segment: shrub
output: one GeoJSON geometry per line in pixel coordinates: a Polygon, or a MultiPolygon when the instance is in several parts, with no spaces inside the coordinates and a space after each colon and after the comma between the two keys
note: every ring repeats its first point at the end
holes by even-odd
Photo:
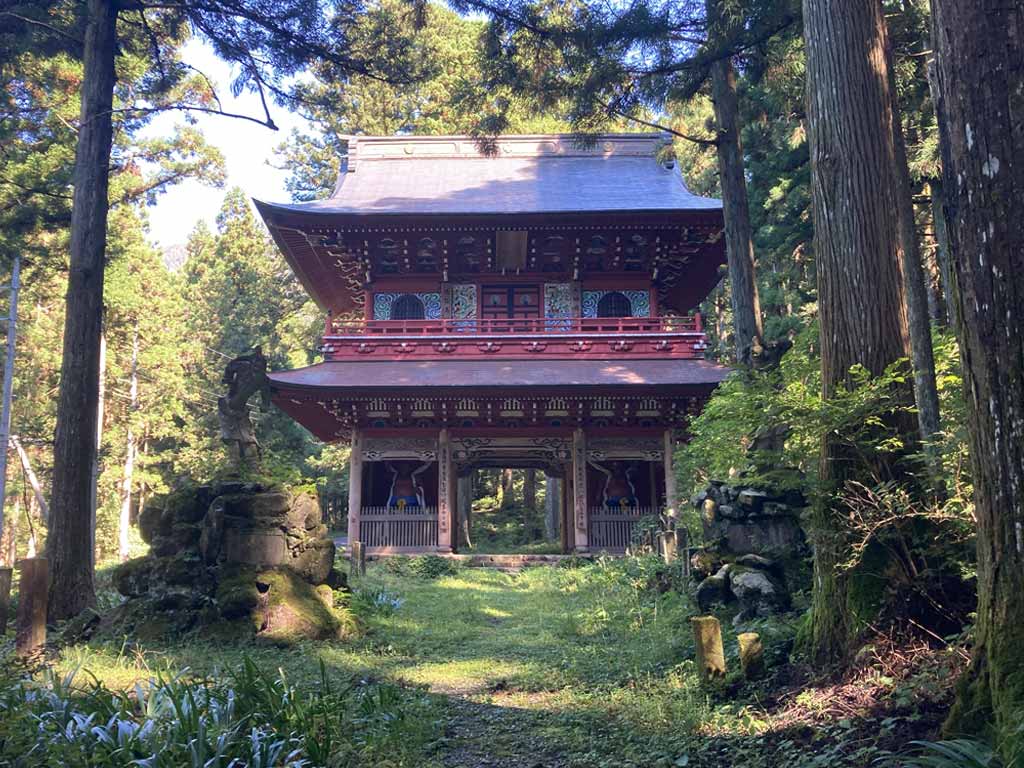
{"type": "Polygon", "coordinates": [[[457,574],[458,568],[453,560],[435,555],[422,555],[410,559],[408,566],[410,574],[421,579],[433,579],[457,574]]]}

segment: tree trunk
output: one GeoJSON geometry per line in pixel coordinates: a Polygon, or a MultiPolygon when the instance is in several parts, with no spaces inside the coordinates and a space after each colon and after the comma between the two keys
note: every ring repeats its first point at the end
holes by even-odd
{"type": "Polygon", "coordinates": [[[523,506],[524,510],[523,517],[525,542],[532,542],[538,534],[536,522],[537,504],[536,505],[537,486],[535,469],[525,469],[523,475],[523,506]]]}
{"type": "Polygon", "coordinates": [[[561,479],[550,475],[546,477],[545,502],[545,537],[547,541],[552,542],[557,541],[559,534],[559,525],[561,505],[561,479]]]}
{"type": "Polygon", "coordinates": [[[1024,69],[1024,7],[1019,3],[999,3],[992,0],[934,0],[932,21],[939,96],[937,102],[944,173],[945,210],[955,282],[954,299],[962,355],[973,478],[978,551],[978,601],[973,660],[963,679],[947,726],[950,731],[980,730],[993,722],[1004,753],[1012,748],[1011,730],[1018,726],[1024,706],[1024,512],[1024,228],[1024,69]]]}
{"type": "Polygon", "coordinates": [[[22,466],[24,474],[28,481],[40,510],[42,522],[47,525],[49,524],[49,508],[44,496],[37,476],[32,467],[28,456],[17,435],[12,435],[10,441],[15,448],[19,456],[22,466]]]}
{"type": "MultiPolygon", "coordinates": [[[[812,195],[818,282],[823,396],[831,399],[841,387],[853,386],[850,368],[859,364],[876,376],[895,360],[909,356],[907,322],[901,276],[892,115],[886,57],[886,33],[880,0],[852,4],[843,0],[804,0],[804,31],[807,54],[808,134],[812,167],[812,195]]],[[[813,516],[814,580],[810,650],[818,662],[825,664],[845,659],[855,627],[849,599],[849,576],[837,568],[846,550],[841,505],[827,494],[842,491],[847,480],[858,479],[873,483],[888,467],[866,467],[856,456],[845,455],[835,437],[827,436],[822,445],[821,476],[826,493],[816,502],[813,516]]]]}
{"type": "Polygon", "coordinates": [[[897,96],[891,46],[887,51],[893,129],[894,173],[896,185],[897,218],[899,229],[909,334],[914,380],[914,391],[918,425],[933,489],[939,496],[944,498],[941,459],[938,455],[934,441],[940,429],[940,417],[926,283],[917,234],[911,182],[904,135],[897,96]]]}
{"type": "Polygon", "coordinates": [[[130,400],[126,436],[126,454],[122,482],[121,506],[119,518],[119,557],[122,562],[129,558],[130,546],[129,538],[131,522],[132,485],[136,451],[136,445],[132,421],[135,417],[138,407],[138,356],[139,350],[138,323],[137,319],[133,328],[129,394],[130,400]]]}
{"type": "Polygon", "coordinates": [[[953,270],[947,222],[943,210],[943,187],[941,181],[934,180],[929,184],[936,244],[936,258],[941,289],[945,303],[945,310],[950,323],[955,326],[956,318],[954,302],[955,288],[953,284],[953,270]]]}
{"type": "Polygon", "coordinates": [[[499,509],[504,510],[513,505],[514,501],[513,492],[513,470],[508,468],[500,470],[499,481],[499,509]]]}
{"type": "Polygon", "coordinates": [[[0,567],[13,568],[17,559],[17,539],[20,520],[20,498],[15,495],[12,514],[6,521],[4,529],[0,538],[0,567]]]}
{"type": "Polygon", "coordinates": [[[95,451],[90,479],[90,533],[92,544],[91,556],[93,569],[95,569],[96,553],[96,535],[98,504],[98,488],[101,471],[101,466],[100,462],[104,427],[106,384],[106,362],[107,342],[105,330],[105,316],[101,320],[101,331],[99,347],[99,361],[95,434],[95,451]]]}
{"type": "MultiPolygon", "coordinates": [[[[756,276],[744,163],[739,128],[735,70],[729,57],[714,62],[711,67],[712,94],[716,124],[716,141],[721,189],[735,338],[736,360],[743,365],[751,365],[755,347],[763,347],[763,331],[756,276]]],[[[707,11],[712,41],[726,38],[734,24],[723,15],[719,0],[707,0],[707,11]]]]}
{"type": "Polygon", "coordinates": [[[109,175],[112,128],[111,112],[115,80],[114,63],[116,48],[116,4],[110,0],[88,0],[88,21],[84,43],[84,73],[81,90],[81,114],[75,160],[70,251],[70,263],[55,443],[50,529],[46,548],[51,572],[49,614],[54,620],[72,617],[95,602],[92,558],[93,542],[90,520],[90,480],[96,452],[95,442],[109,175]]]}

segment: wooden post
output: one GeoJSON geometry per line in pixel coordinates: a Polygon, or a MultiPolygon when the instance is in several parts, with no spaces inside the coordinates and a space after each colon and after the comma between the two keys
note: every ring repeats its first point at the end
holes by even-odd
{"type": "Polygon", "coordinates": [[[588,518],[587,477],[587,455],[585,434],[582,428],[578,428],[573,432],[572,463],[573,510],[574,516],[575,550],[582,553],[588,552],[588,537],[589,533],[588,518]]]}
{"type": "Polygon", "coordinates": [[[350,574],[355,575],[364,576],[366,572],[366,566],[365,547],[362,541],[350,541],[350,574]]]}
{"type": "Polygon", "coordinates": [[[0,639],[4,636],[6,632],[9,615],[10,601],[10,596],[12,581],[12,569],[8,567],[0,568],[0,639]]]}
{"type": "Polygon", "coordinates": [[[351,449],[349,462],[348,517],[348,541],[350,546],[357,541],[361,541],[360,530],[360,523],[362,487],[362,441],[361,436],[357,430],[353,428],[351,443],[351,449]]]}
{"type": "Polygon", "coordinates": [[[677,519],[677,494],[676,479],[674,469],[674,451],[675,443],[673,431],[670,427],[664,431],[663,443],[663,451],[666,516],[673,520],[677,519]]]}
{"type": "Polygon", "coordinates": [[[30,658],[40,653],[46,639],[46,624],[49,584],[48,560],[44,558],[25,558],[18,563],[21,573],[19,581],[19,597],[16,624],[16,654],[22,658],[30,658]]]}
{"type": "Polygon", "coordinates": [[[662,533],[661,540],[661,547],[663,559],[666,564],[670,564],[675,561],[677,557],[678,547],[677,530],[667,530],[662,533]]]}
{"type": "Polygon", "coordinates": [[[746,679],[753,680],[762,676],[764,672],[764,652],[763,645],[758,633],[749,632],[738,634],[739,656],[742,670],[746,679]]]}
{"type": "Polygon", "coordinates": [[[438,450],[438,550],[442,552],[452,552],[452,527],[453,513],[455,506],[455,488],[456,484],[453,473],[453,466],[449,430],[443,427],[439,433],[438,450]]]}
{"type": "Polygon", "coordinates": [[[726,665],[720,624],[718,619],[712,616],[692,617],[690,622],[695,642],[696,661],[702,681],[707,682],[712,679],[726,676],[726,665]]]}

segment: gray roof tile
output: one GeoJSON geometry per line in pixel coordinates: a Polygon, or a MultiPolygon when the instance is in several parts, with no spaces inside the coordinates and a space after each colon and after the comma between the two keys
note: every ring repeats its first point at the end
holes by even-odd
{"type": "Polygon", "coordinates": [[[326,200],[289,205],[272,205],[274,209],[333,214],[487,214],[721,210],[721,201],[692,194],[685,186],[676,163],[669,168],[655,157],[666,139],[659,134],[618,134],[599,137],[591,148],[581,148],[568,136],[512,136],[499,138],[486,153],[472,137],[360,137],[351,139],[348,169],[343,173],[332,196],[326,200]]]}

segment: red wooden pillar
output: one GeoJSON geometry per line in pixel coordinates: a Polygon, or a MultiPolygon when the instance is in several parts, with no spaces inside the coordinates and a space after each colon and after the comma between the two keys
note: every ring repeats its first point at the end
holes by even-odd
{"type": "Polygon", "coordinates": [[[362,501],[362,469],[363,465],[362,456],[362,438],[357,429],[353,428],[351,443],[351,450],[349,462],[348,525],[348,539],[350,550],[353,542],[362,540],[360,536],[360,520],[362,501]]]}

